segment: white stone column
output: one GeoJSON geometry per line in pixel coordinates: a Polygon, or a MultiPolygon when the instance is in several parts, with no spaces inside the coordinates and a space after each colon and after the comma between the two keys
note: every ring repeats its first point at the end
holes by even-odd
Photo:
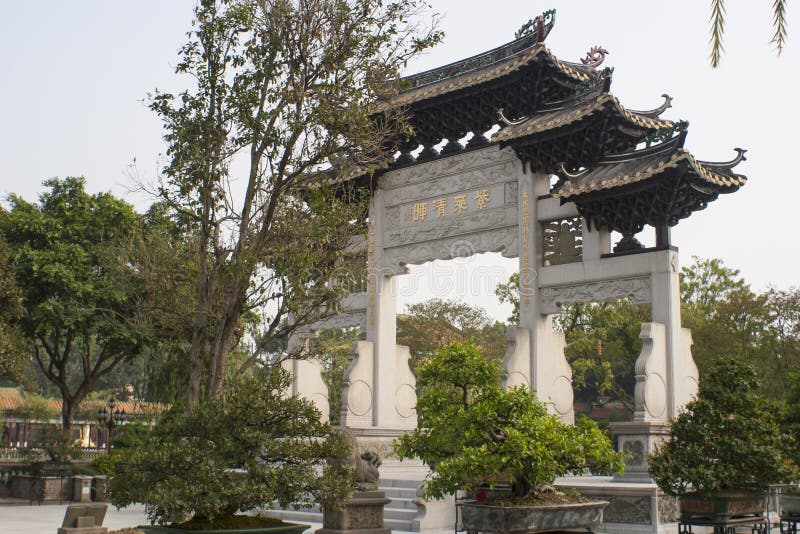
{"type": "Polygon", "coordinates": [[[527,377],[527,384],[536,391],[538,397],[548,405],[548,409],[560,417],[563,422],[574,423],[572,379],[572,372],[564,354],[565,342],[563,334],[553,332],[552,317],[541,313],[539,300],[537,272],[542,263],[541,235],[536,206],[538,196],[549,193],[549,176],[542,174],[521,174],[519,178],[520,278],[520,325],[506,335],[511,342],[506,358],[506,378],[504,382],[508,386],[523,384],[527,377]]]}
{"type": "Polygon", "coordinates": [[[678,254],[676,250],[669,250],[663,257],[666,264],[659,265],[652,272],[652,322],[663,324],[666,347],[666,361],[667,415],[670,420],[676,417],[686,403],[696,394],[699,377],[699,373],[691,353],[691,332],[681,326],[679,277],[678,268],[678,254]]]}
{"type": "Polygon", "coordinates": [[[368,284],[367,341],[373,342],[373,401],[372,414],[374,427],[387,429],[408,427],[407,418],[401,417],[396,410],[396,397],[398,390],[398,351],[396,341],[396,290],[394,273],[381,269],[383,244],[385,232],[385,193],[379,189],[373,197],[370,209],[368,235],[368,284]]]}

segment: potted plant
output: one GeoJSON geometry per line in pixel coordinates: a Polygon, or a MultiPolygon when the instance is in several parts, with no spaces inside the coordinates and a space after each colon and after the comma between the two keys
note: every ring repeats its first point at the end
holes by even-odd
{"type": "Polygon", "coordinates": [[[275,501],[281,506],[309,507],[315,500],[325,506],[339,505],[354,486],[351,470],[345,466],[327,463],[328,458],[343,457],[347,452],[343,439],[332,431],[329,425],[320,422],[320,414],[311,402],[295,397],[285,397],[284,392],[291,382],[288,373],[279,367],[264,367],[230,383],[221,398],[203,403],[189,413],[175,408],[162,418],[144,445],[123,452],[108,489],[111,502],[118,507],[143,502],[152,526],[138,527],[146,533],[175,533],[192,531],[221,532],[232,529],[238,532],[262,533],[273,532],[300,533],[309,526],[285,523],[269,518],[258,518],[238,514],[275,501]]]}
{"type": "Polygon", "coordinates": [[[591,421],[582,417],[575,426],[564,424],[547,410],[531,390],[521,387],[504,390],[501,385],[499,363],[485,359],[473,343],[455,343],[438,351],[418,368],[418,428],[396,440],[395,449],[400,458],[420,457],[432,469],[423,489],[427,498],[439,498],[461,491],[486,498],[461,504],[461,520],[468,531],[501,532],[523,531],[534,532],[572,528],[590,528],[600,523],[606,502],[591,502],[576,495],[567,495],[552,486],[556,477],[593,469],[623,471],[622,456],[613,450],[609,438],[591,421]],[[509,483],[510,491],[497,491],[503,482],[509,483]]]}
{"type": "Polygon", "coordinates": [[[661,490],[670,495],[680,497],[681,521],[688,522],[722,523],[739,517],[758,517],[764,514],[764,489],[768,484],[790,479],[796,474],[796,467],[786,453],[782,438],[779,409],[759,396],[757,375],[753,367],[735,359],[725,359],[715,362],[701,382],[697,398],[687,404],[684,411],[672,422],[670,436],[650,457],[650,473],[661,490]]]}

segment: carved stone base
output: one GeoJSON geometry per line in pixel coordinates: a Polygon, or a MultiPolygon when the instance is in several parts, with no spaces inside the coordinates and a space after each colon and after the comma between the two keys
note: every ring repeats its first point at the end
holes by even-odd
{"type": "Polygon", "coordinates": [[[585,496],[593,499],[604,500],[610,502],[604,513],[604,522],[594,531],[600,534],[659,534],[674,533],[679,512],[676,498],[666,496],[652,483],[637,483],[616,481],[611,477],[570,477],[556,480],[557,485],[576,490],[585,496]]]}
{"type": "Polygon", "coordinates": [[[610,424],[610,429],[617,438],[619,451],[626,455],[626,464],[624,476],[616,477],[614,481],[629,482],[653,483],[648,473],[648,457],[654,451],[658,444],[669,437],[669,425],[665,423],[647,422],[618,422],[610,424]]]}
{"type": "Polygon", "coordinates": [[[323,515],[323,528],[315,531],[319,534],[390,534],[391,530],[384,527],[384,506],[391,501],[386,498],[384,491],[366,491],[362,492],[355,492],[351,498],[346,501],[343,510],[333,511],[326,511],[323,515]]]}

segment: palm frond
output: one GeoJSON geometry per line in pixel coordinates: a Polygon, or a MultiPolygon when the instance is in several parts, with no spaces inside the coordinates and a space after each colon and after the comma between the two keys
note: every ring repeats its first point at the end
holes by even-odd
{"type": "Polygon", "coordinates": [[[786,9],[787,0],[774,0],[773,5],[773,28],[774,32],[771,41],[775,46],[776,51],[779,56],[781,54],[786,41],[787,30],[786,9]]]}
{"type": "MultiPolygon", "coordinates": [[[[711,34],[710,43],[711,47],[710,60],[713,68],[718,67],[722,53],[724,52],[723,38],[724,34],[726,10],[725,5],[725,0],[711,0],[712,10],[710,19],[711,29],[711,34]]],[[[774,0],[783,4],[786,0],[774,0]]]]}

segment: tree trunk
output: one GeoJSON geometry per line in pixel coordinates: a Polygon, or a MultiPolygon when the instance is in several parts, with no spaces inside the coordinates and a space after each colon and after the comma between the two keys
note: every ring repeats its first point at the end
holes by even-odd
{"type": "Polygon", "coordinates": [[[62,427],[65,433],[69,432],[71,430],[74,411],[75,406],[74,399],[68,397],[62,394],[62,427]]]}

